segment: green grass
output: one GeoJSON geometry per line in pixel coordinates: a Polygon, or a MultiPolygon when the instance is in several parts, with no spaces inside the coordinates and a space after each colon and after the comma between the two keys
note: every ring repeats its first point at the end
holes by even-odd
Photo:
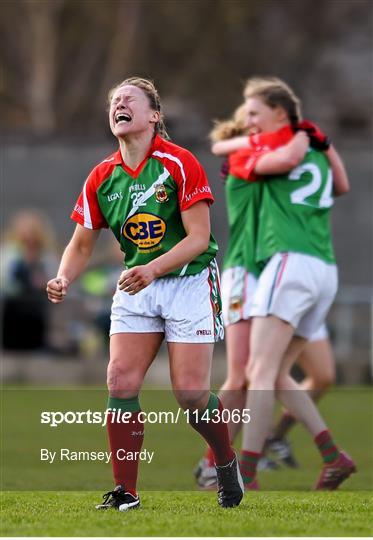
{"type": "Polygon", "coordinates": [[[222,509],[217,506],[214,493],[180,492],[144,492],[142,498],[142,508],[136,511],[121,513],[113,511],[96,512],[93,504],[101,499],[99,494],[90,492],[56,492],[27,493],[3,493],[3,523],[0,532],[2,536],[321,536],[369,536],[373,532],[371,523],[372,499],[367,492],[306,493],[292,492],[281,493],[275,492],[248,493],[239,508],[222,509]]]}
{"type": "MultiPolygon", "coordinates": [[[[139,511],[126,513],[94,511],[94,504],[101,501],[102,493],[112,487],[110,465],[94,462],[62,462],[52,465],[40,461],[40,448],[56,449],[66,447],[77,450],[107,450],[105,428],[90,425],[50,427],[40,424],[40,411],[45,410],[64,411],[103,410],[107,391],[95,389],[55,390],[23,387],[4,389],[2,399],[2,427],[1,502],[2,518],[0,535],[5,536],[318,536],[368,536],[372,534],[373,441],[372,420],[373,405],[371,387],[349,389],[343,388],[330,392],[321,403],[321,410],[334,434],[336,441],[354,457],[359,470],[335,493],[316,493],[311,490],[320,470],[320,458],[309,437],[299,425],[291,433],[293,448],[301,466],[298,470],[282,469],[278,471],[260,473],[261,493],[248,492],[239,508],[226,510],[217,506],[215,494],[195,491],[192,470],[202,453],[204,446],[200,438],[184,421],[171,425],[147,425],[144,447],[156,453],[152,464],[141,464],[139,482],[142,506],[139,511]]],[[[176,406],[171,392],[148,391],[143,393],[141,400],[144,410],[173,410],[176,406]]]]}

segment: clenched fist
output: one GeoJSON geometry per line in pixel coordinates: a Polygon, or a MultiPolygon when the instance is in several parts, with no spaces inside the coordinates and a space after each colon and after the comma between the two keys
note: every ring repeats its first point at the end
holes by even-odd
{"type": "Polygon", "coordinates": [[[47,294],[49,300],[53,303],[59,303],[63,301],[67,293],[68,285],[69,287],[69,282],[66,278],[62,277],[57,277],[48,281],[46,289],[47,294]]]}

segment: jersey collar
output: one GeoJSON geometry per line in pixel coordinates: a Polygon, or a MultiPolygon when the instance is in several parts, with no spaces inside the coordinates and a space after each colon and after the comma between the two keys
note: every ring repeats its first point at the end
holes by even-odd
{"type": "Polygon", "coordinates": [[[142,162],[138,165],[136,169],[132,169],[126,165],[122,158],[122,153],[121,155],[120,147],[113,155],[113,164],[118,165],[122,165],[123,169],[134,178],[137,178],[141,172],[147,161],[151,156],[155,150],[156,150],[160,147],[162,142],[162,138],[157,134],[154,138],[151,146],[147,154],[142,162]]]}

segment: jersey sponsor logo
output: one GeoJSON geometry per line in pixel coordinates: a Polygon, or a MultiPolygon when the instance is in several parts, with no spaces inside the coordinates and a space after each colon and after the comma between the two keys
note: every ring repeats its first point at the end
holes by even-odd
{"type": "Polygon", "coordinates": [[[166,230],[166,222],[158,216],[148,213],[139,213],[128,218],[122,227],[122,235],[129,240],[141,250],[146,250],[158,245],[164,237],[166,230]]]}
{"type": "Polygon", "coordinates": [[[145,191],[146,189],[146,185],[144,184],[134,184],[129,187],[129,191],[130,193],[138,191],[145,191]]]}
{"type": "Polygon", "coordinates": [[[200,194],[208,193],[211,194],[211,188],[208,186],[203,186],[201,187],[196,187],[193,191],[193,192],[185,196],[186,203],[192,200],[195,197],[200,194]]]}
{"type": "Polygon", "coordinates": [[[84,216],[84,208],[78,204],[76,204],[74,208],[74,211],[78,213],[79,215],[84,216]]]}
{"type": "Polygon", "coordinates": [[[196,331],[196,335],[205,335],[209,336],[213,334],[212,333],[211,330],[207,330],[203,329],[202,330],[198,330],[196,331]]]}
{"type": "Polygon", "coordinates": [[[107,200],[110,202],[117,200],[119,200],[123,199],[123,196],[121,191],[119,192],[113,193],[107,196],[107,200]]]}
{"type": "Polygon", "coordinates": [[[159,203],[163,203],[168,201],[169,199],[168,194],[164,185],[165,184],[159,184],[155,186],[155,191],[156,201],[159,203]]]}

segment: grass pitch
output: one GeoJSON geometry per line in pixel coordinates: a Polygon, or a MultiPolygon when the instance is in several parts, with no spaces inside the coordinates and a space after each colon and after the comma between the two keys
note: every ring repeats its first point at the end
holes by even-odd
{"type": "Polygon", "coordinates": [[[142,508],[131,512],[95,511],[94,506],[101,498],[101,493],[83,492],[40,492],[7,493],[2,496],[3,517],[1,536],[281,536],[368,536],[372,534],[371,514],[373,509],[371,496],[366,492],[341,492],[331,493],[267,492],[247,493],[239,508],[223,509],[217,506],[215,493],[181,492],[143,492],[142,497],[142,508]]]}
{"type": "MultiPolygon", "coordinates": [[[[40,425],[40,410],[70,410],[85,409],[87,396],[92,409],[100,409],[102,395],[79,390],[75,399],[71,393],[50,396],[26,387],[4,393],[2,424],[3,438],[2,453],[1,536],[368,536],[373,534],[372,519],[373,456],[372,423],[373,402],[371,388],[341,389],[329,393],[321,403],[321,409],[335,436],[336,441],[354,457],[359,470],[336,492],[312,492],[312,487],[320,471],[320,459],[309,437],[298,425],[290,436],[300,468],[296,470],[283,469],[259,474],[262,491],[247,493],[239,508],[222,509],[217,505],[215,493],[195,491],[192,470],[203,450],[203,444],[190,427],[182,424],[171,426],[146,426],[145,446],[157,453],[152,465],[141,464],[139,486],[142,507],[134,512],[95,511],[94,505],[101,501],[103,492],[112,488],[110,466],[96,463],[60,463],[56,466],[40,462],[37,451],[46,444],[51,448],[62,446],[93,449],[106,448],[106,434],[103,428],[95,429],[91,426],[69,426],[54,429],[40,425]]],[[[172,406],[173,398],[165,393],[157,397],[158,408],[166,410],[172,406]]],[[[144,409],[152,410],[156,394],[150,394],[142,399],[144,409]]]]}

